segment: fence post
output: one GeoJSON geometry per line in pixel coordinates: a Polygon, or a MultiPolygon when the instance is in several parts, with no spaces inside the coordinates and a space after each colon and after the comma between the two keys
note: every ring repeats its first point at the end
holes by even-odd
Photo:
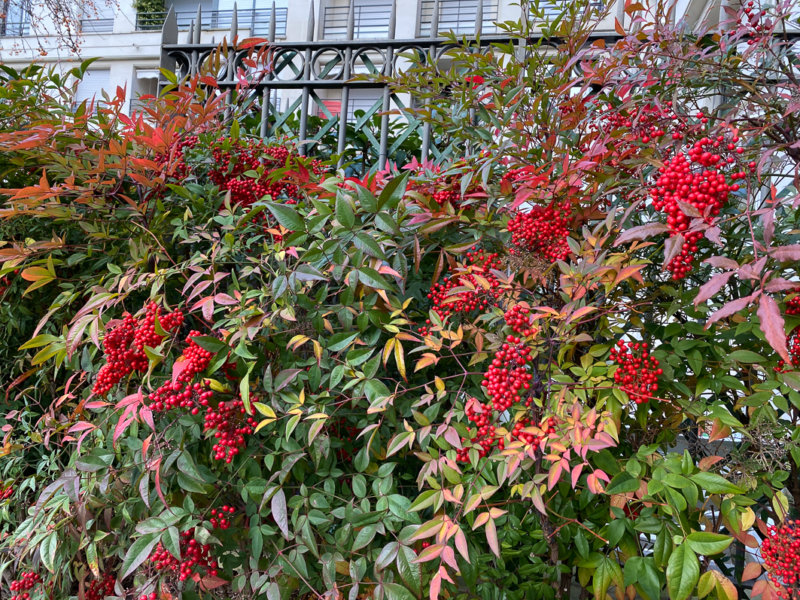
{"type": "MultiPolygon", "coordinates": [[[[381,169],[385,168],[388,158],[388,139],[389,117],[388,112],[390,108],[391,91],[388,83],[384,83],[381,122],[378,168],[381,169]]],[[[387,47],[383,72],[384,77],[388,77],[392,75],[394,71],[393,66],[394,64],[393,47],[391,44],[387,47]]],[[[388,39],[391,41],[395,39],[396,31],[397,0],[393,0],[392,2],[388,32],[388,39]]]]}
{"type": "MultiPolygon", "coordinates": [[[[306,155],[307,149],[306,143],[309,106],[310,86],[307,82],[302,88],[300,126],[299,136],[301,143],[299,149],[300,155],[306,155]]],[[[315,25],[315,1],[311,0],[307,36],[307,41],[311,43],[314,39],[315,25]]],[[[305,50],[304,71],[304,78],[306,82],[310,81],[311,73],[312,50],[310,46],[305,50]]]]}
{"type": "MultiPolygon", "coordinates": [[[[272,79],[272,68],[268,64],[267,82],[262,91],[262,103],[260,132],[260,136],[263,140],[269,136],[269,119],[271,111],[271,89],[268,82],[272,79]]],[[[276,2],[273,0],[270,14],[269,31],[267,41],[269,45],[275,42],[276,21],[276,2]]],[[[269,60],[271,61],[272,51],[268,51],[269,60]]]]}
{"type": "MultiPolygon", "coordinates": [[[[345,53],[342,78],[343,76],[343,82],[339,118],[339,127],[337,145],[337,152],[338,156],[337,165],[337,169],[342,167],[344,160],[344,154],[346,142],[347,117],[349,105],[349,95],[350,89],[347,83],[351,77],[352,46],[348,45],[345,49],[345,53]]],[[[346,39],[351,42],[354,38],[355,18],[355,0],[350,0],[349,4],[347,22],[347,32],[346,39]]]]}
{"type": "MultiPolygon", "coordinates": [[[[431,142],[431,123],[428,121],[423,124],[423,130],[421,154],[421,160],[423,161],[427,159],[429,153],[431,142]]],[[[434,39],[438,37],[439,14],[440,4],[440,0],[435,0],[433,9],[433,13],[431,21],[430,38],[434,39]]],[[[431,45],[428,54],[428,59],[432,64],[436,61],[434,45],[431,45]]],[[[424,105],[426,110],[430,111],[432,105],[430,98],[426,98],[424,105]]]]}
{"type": "MultiPolygon", "coordinates": [[[[177,17],[173,6],[170,7],[162,26],[161,47],[161,52],[159,68],[172,72],[175,72],[177,65],[175,58],[169,55],[165,48],[166,45],[176,44],[178,41],[178,36],[177,17]]],[[[162,78],[159,75],[159,80],[162,78]]]]}

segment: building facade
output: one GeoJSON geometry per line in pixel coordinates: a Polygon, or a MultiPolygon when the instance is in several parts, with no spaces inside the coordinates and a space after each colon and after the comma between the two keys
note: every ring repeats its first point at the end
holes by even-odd
{"type": "MultiPolygon", "coordinates": [[[[38,28],[32,27],[25,11],[9,10],[0,24],[0,60],[14,69],[36,60],[68,70],[84,59],[96,58],[77,88],[76,102],[100,96],[101,91],[112,93],[119,87],[125,88],[127,107],[134,108],[140,95],[157,93],[163,24],[167,13],[163,11],[137,11],[132,0],[94,0],[103,4],[95,5],[80,17],[81,48],[79,53],[64,50],[55,35],[40,35],[42,30],[48,31],[47,14],[40,15],[38,28]]],[[[239,38],[268,37],[273,27],[275,41],[324,40],[344,39],[348,34],[347,24],[351,1],[354,13],[353,38],[362,40],[385,39],[389,33],[392,0],[228,0],[182,0],[167,0],[166,8],[175,11],[181,41],[191,35],[200,7],[201,41],[207,43],[229,37],[235,12],[239,38]]],[[[398,9],[394,39],[428,38],[449,31],[469,36],[474,32],[479,9],[483,16],[481,29],[485,33],[497,32],[496,22],[521,19],[521,8],[516,0],[396,0],[398,9]]],[[[675,17],[694,23],[718,21],[724,0],[679,0],[675,17]]],[[[615,19],[626,24],[623,0],[606,0],[614,3],[600,29],[614,32],[615,19]]],[[[348,103],[348,114],[375,102],[370,90],[355,90],[348,103]]],[[[565,0],[547,0],[539,5],[547,12],[556,13],[565,0]]],[[[335,97],[327,101],[330,111],[336,113],[341,109],[335,97]]],[[[605,0],[596,0],[600,7],[605,0]]]]}

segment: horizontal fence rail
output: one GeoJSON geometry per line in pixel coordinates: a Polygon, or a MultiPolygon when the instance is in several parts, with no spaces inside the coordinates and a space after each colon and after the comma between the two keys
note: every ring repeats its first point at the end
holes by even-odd
{"type": "MultiPolygon", "coordinates": [[[[227,30],[232,27],[235,12],[238,26],[249,29],[252,36],[263,37],[268,35],[273,12],[275,9],[275,36],[270,39],[285,38],[287,25],[288,9],[284,7],[274,9],[268,8],[201,11],[201,29],[206,31],[223,29],[227,30]]],[[[157,31],[163,28],[168,12],[145,12],[137,14],[136,23],[136,29],[140,31],[157,31]]],[[[198,12],[194,11],[178,11],[174,13],[178,30],[187,30],[196,26],[198,12]]]]}

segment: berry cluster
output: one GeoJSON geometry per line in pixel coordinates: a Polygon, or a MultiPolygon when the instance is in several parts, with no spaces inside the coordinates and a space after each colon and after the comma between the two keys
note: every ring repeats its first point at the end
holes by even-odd
{"type": "Polygon", "coordinates": [[[684,241],[679,253],[665,266],[675,280],[683,279],[689,272],[702,235],[701,231],[689,231],[691,217],[685,211],[684,204],[693,207],[707,223],[711,224],[727,203],[731,192],[739,190],[738,180],[747,177],[744,171],[725,172],[725,168],[733,165],[736,161],[735,155],[743,152],[742,147],[737,147],[738,137],[734,136],[728,143],[722,134],[714,138],[704,137],[695,143],[686,154],[680,153],[675,155],[660,169],[658,179],[649,192],[655,209],[666,213],[670,236],[683,235],[684,241]]]}
{"type": "Polygon", "coordinates": [[[770,32],[773,26],[771,19],[765,18],[767,11],[757,9],[753,0],[749,0],[743,7],[743,11],[744,25],[748,31],[751,37],[747,38],[747,43],[752,46],[758,44],[760,39],[770,32]]]}
{"type": "Polygon", "coordinates": [[[230,526],[230,521],[229,517],[234,514],[236,510],[233,506],[225,505],[218,509],[210,509],[211,517],[208,521],[214,529],[218,528],[222,530],[227,530],[230,526]]]}
{"type": "Polygon", "coordinates": [[[194,537],[193,531],[187,531],[180,534],[180,550],[181,560],[177,559],[159,543],[150,555],[150,560],[154,568],[159,571],[173,572],[178,574],[179,580],[183,581],[203,569],[208,576],[218,576],[217,560],[214,556],[210,545],[199,543],[194,537]]]}
{"type": "Polygon", "coordinates": [[[11,596],[10,600],[28,600],[31,598],[30,591],[37,585],[42,583],[41,576],[37,573],[32,571],[28,571],[22,573],[19,579],[12,581],[9,587],[11,592],[15,594],[11,596]]]}
{"type": "Polygon", "coordinates": [[[672,131],[671,137],[675,140],[683,139],[683,132],[685,125],[679,117],[674,113],[672,101],[668,101],[663,105],[651,103],[646,103],[632,111],[620,111],[609,105],[601,120],[600,129],[608,133],[622,128],[626,133],[626,139],[647,144],[664,136],[668,129],[672,131]]]}
{"type": "Polygon", "coordinates": [[[648,402],[658,389],[658,378],[663,372],[659,365],[659,361],[650,355],[648,344],[644,342],[629,344],[619,339],[615,348],[611,349],[610,356],[611,360],[617,363],[618,367],[614,375],[614,382],[637,404],[648,402]]]}
{"type": "MultiPolygon", "coordinates": [[[[212,158],[211,167],[208,172],[208,177],[221,191],[230,192],[232,204],[248,208],[268,194],[273,201],[295,204],[303,197],[302,188],[311,183],[311,175],[320,176],[325,170],[320,160],[303,158],[295,154],[288,147],[269,145],[259,139],[233,139],[221,137],[209,144],[212,158]]],[[[190,136],[176,145],[172,177],[180,180],[192,173],[191,158],[186,156],[187,151],[197,147],[199,140],[196,136],[190,136]]],[[[275,226],[272,220],[265,211],[255,216],[265,231],[275,226]]],[[[164,157],[158,157],[157,162],[166,164],[164,157]]]]}
{"type": "MultiPolygon", "coordinates": [[[[791,361],[788,369],[785,360],[780,360],[774,370],[777,372],[785,372],[792,369],[800,368],[800,326],[796,327],[788,334],[786,339],[787,347],[791,361]]],[[[793,296],[786,300],[786,307],[785,311],[786,315],[800,315],[800,288],[796,288],[790,292],[793,296]]]]}
{"type": "Polygon", "coordinates": [[[110,572],[106,572],[102,578],[93,580],[86,585],[84,596],[86,600],[103,600],[108,596],[115,596],[115,588],[116,578],[114,574],[110,572]]]}
{"type": "Polygon", "coordinates": [[[216,442],[213,447],[215,460],[223,460],[227,463],[231,463],[233,459],[246,444],[246,436],[253,433],[258,422],[246,413],[243,402],[239,399],[228,402],[219,402],[216,409],[210,408],[206,411],[204,426],[205,431],[214,431],[216,442]]]}
{"type": "Polygon", "coordinates": [[[800,520],[789,520],[780,526],[769,526],[768,533],[761,546],[761,552],[768,575],[769,580],[777,587],[779,597],[789,600],[800,600],[800,520]]]}
{"type": "Polygon", "coordinates": [[[182,368],[173,381],[167,381],[156,390],[149,394],[150,408],[154,411],[158,412],[180,408],[189,408],[194,415],[199,413],[198,406],[207,406],[213,393],[200,383],[192,383],[193,378],[207,369],[213,354],[199,346],[193,338],[201,335],[200,331],[192,330],[185,340],[187,345],[182,354],[182,368]]]}
{"type": "Polygon", "coordinates": [[[181,326],[185,315],[179,310],[162,315],[160,306],[152,302],[147,305],[144,318],[140,320],[128,313],[124,314],[123,320],[107,333],[103,341],[103,349],[107,362],[100,368],[92,392],[103,396],[125,377],[135,371],[146,372],[148,365],[148,359],[144,350],[145,346],[156,347],[163,341],[163,337],[155,332],[155,321],[157,317],[163,331],[168,332],[181,326]]]}
{"type": "Polygon", "coordinates": [[[155,592],[151,592],[150,594],[142,594],[139,598],[138,600],[157,600],[158,596],[159,595],[155,592]]]}
{"type": "Polygon", "coordinates": [[[526,252],[540,255],[550,263],[564,259],[569,255],[570,251],[567,241],[569,233],[569,226],[572,216],[570,202],[566,201],[560,203],[552,202],[547,206],[534,206],[532,210],[526,213],[518,212],[509,222],[507,227],[511,235],[512,253],[526,252]]]}
{"type": "MultiPolygon", "coordinates": [[[[502,268],[498,253],[487,253],[482,250],[473,249],[466,253],[466,270],[461,272],[452,274],[441,283],[434,283],[427,295],[428,299],[432,300],[432,310],[442,319],[457,314],[469,314],[478,311],[484,311],[495,303],[500,296],[499,281],[492,271],[502,268]],[[488,282],[489,289],[484,288],[479,281],[478,277],[488,282]],[[465,290],[453,291],[457,288],[469,287],[465,290]]],[[[431,322],[428,318],[425,325],[420,328],[420,334],[428,335],[431,322]]]]}
{"type": "MultiPolygon", "coordinates": [[[[512,404],[521,400],[520,394],[525,390],[529,389],[533,376],[527,367],[531,361],[531,348],[523,342],[522,338],[512,335],[508,335],[505,342],[495,354],[481,384],[485,389],[493,408],[496,412],[501,413],[509,409],[512,404]]],[[[526,406],[530,406],[531,398],[525,401],[526,406]]]]}

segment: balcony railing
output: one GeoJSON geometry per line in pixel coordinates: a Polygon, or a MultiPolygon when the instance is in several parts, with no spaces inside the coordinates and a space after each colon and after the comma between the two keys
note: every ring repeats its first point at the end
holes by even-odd
{"type": "MultiPolygon", "coordinates": [[[[475,33],[475,28],[478,12],[478,0],[439,0],[438,33],[452,32],[459,35],[471,35],[475,33]]],[[[484,0],[483,5],[482,25],[481,29],[483,33],[494,33],[498,31],[495,23],[498,18],[498,0],[484,0]]],[[[436,0],[422,0],[421,5],[419,32],[420,37],[429,37],[431,33],[431,27],[434,20],[434,13],[436,0]]]]}
{"type": "MultiPolygon", "coordinates": [[[[265,36],[269,33],[272,8],[259,8],[255,9],[242,9],[237,11],[237,20],[239,28],[249,28],[251,36],[265,36]]],[[[201,16],[201,25],[203,30],[230,29],[234,10],[218,10],[216,11],[202,11],[201,16]]],[[[161,30],[161,29],[168,12],[137,13],[136,26],[137,31],[146,31],[161,30]]],[[[276,8],[275,15],[275,35],[279,38],[285,38],[288,8],[276,8]]],[[[196,20],[197,15],[196,11],[176,11],[176,15],[178,28],[182,30],[189,29],[190,25],[196,20]]]]}
{"type": "Polygon", "coordinates": [[[114,24],[114,18],[86,18],[80,20],[81,28],[81,32],[85,34],[98,33],[108,33],[113,32],[114,24]]]}
{"type": "MultiPolygon", "coordinates": [[[[563,12],[566,6],[567,0],[542,0],[539,4],[539,8],[547,19],[551,19],[556,17],[563,12]]],[[[590,8],[599,12],[603,10],[605,5],[603,0],[592,0],[588,3],[590,8]]]]}
{"type": "Polygon", "coordinates": [[[0,36],[5,37],[20,37],[29,35],[30,31],[30,27],[28,22],[12,22],[0,21],[0,36]]]}
{"type": "MultiPolygon", "coordinates": [[[[355,39],[383,38],[387,36],[391,11],[391,4],[380,3],[369,5],[360,5],[354,6],[354,13],[353,34],[355,39]]],[[[347,37],[347,27],[349,12],[349,6],[329,6],[324,8],[322,38],[326,40],[343,39],[347,37]]]]}

